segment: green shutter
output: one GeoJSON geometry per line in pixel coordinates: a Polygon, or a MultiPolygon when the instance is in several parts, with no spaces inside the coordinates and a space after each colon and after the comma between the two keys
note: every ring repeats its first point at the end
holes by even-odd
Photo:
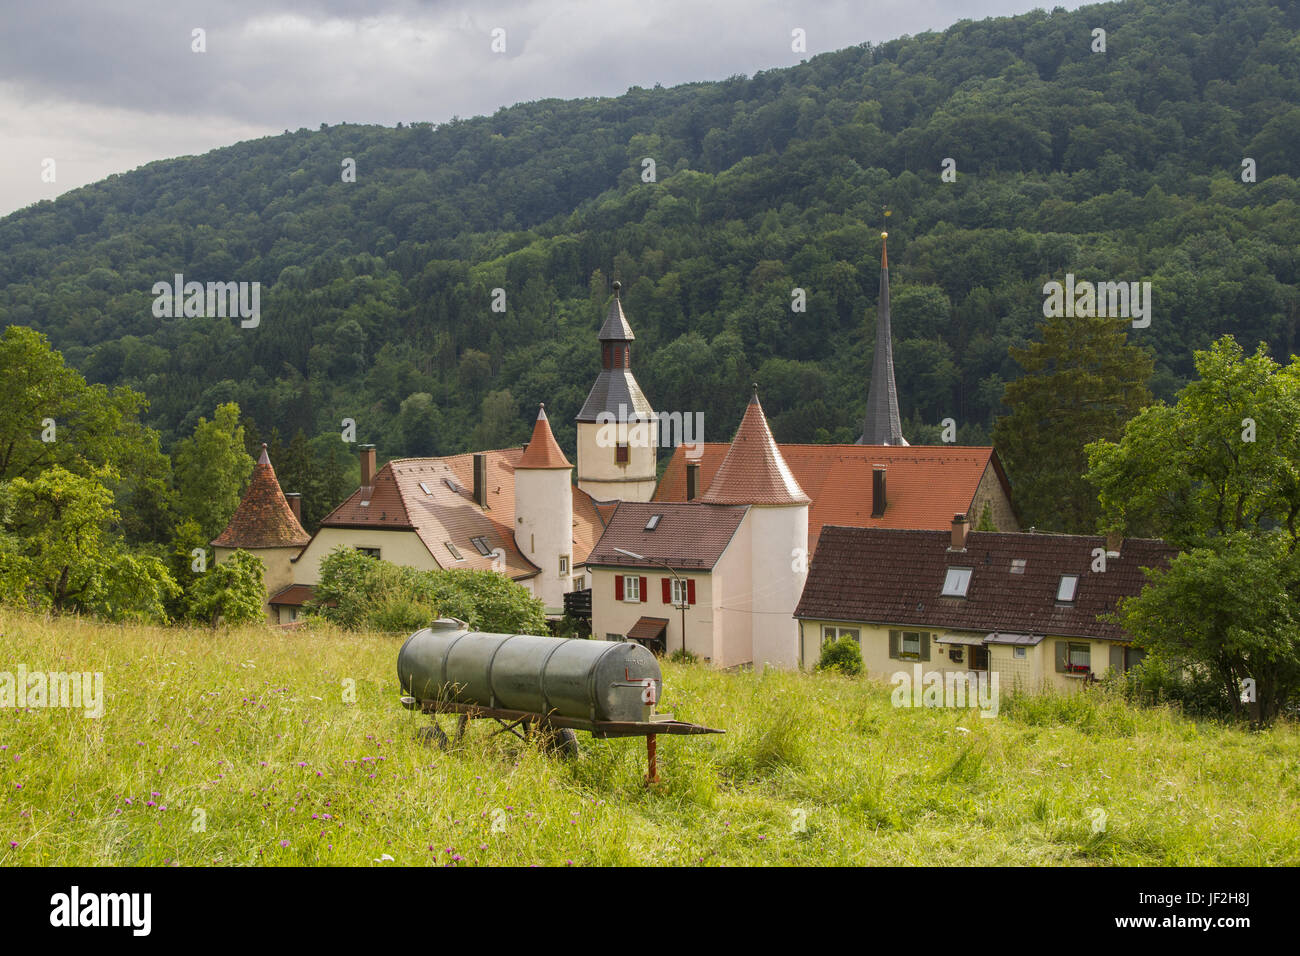
{"type": "Polygon", "coordinates": [[[1124,648],[1117,644],[1111,644],[1109,651],[1109,665],[1112,672],[1118,673],[1124,671],[1124,648]]]}
{"type": "Polygon", "coordinates": [[[928,632],[920,632],[921,658],[922,661],[930,661],[930,636],[928,632]]]}
{"type": "Polygon", "coordinates": [[[892,659],[899,659],[900,632],[896,630],[889,630],[889,657],[892,659]]]}
{"type": "Polygon", "coordinates": [[[1055,643],[1055,670],[1059,673],[1065,673],[1068,660],[1068,642],[1063,640],[1057,640],[1055,643]]]}

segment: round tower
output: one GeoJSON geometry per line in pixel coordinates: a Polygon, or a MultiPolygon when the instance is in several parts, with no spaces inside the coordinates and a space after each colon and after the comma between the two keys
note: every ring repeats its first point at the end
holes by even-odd
{"type": "Polygon", "coordinates": [[[799,665],[798,626],[793,616],[807,577],[807,554],[810,497],[802,490],[777,447],[760,404],[756,388],[729,449],[701,502],[717,504],[748,504],[750,552],[749,612],[751,617],[752,657],[756,669],[768,664],[785,668],[799,665]]]}
{"type": "Polygon", "coordinates": [[[269,598],[293,583],[293,566],[291,562],[311,539],[282,491],[268,455],[267,447],[264,442],[250,484],[224,531],[212,541],[215,560],[218,564],[236,550],[245,550],[260,558],[265,566],[264,583],[268,600],[266,608],[269,622],[277,624],[276,613],[269,603],[269,598]]]}
{"type": "Polygon", "coordinates": [[[563,595],[572,589],[573,535],[572,468],[554,438],[543,406],[541,404],[530,442],[515,467],[515,539],[517,547],[541,571],[531,579],[533,594],[544,603],[548,615],[563,615],[563,595]]]}
{"type": "Polygon", "coordinates": [[[597,500],[650,501],[655,491],[659,421],[631,372],[631,343],[635,338],[622,309],[620,298],[621,282],[613,283],[614,295],[598,337],[601,347],[602,369],[577,418],[577,453],[578,487],[597,500]]]}

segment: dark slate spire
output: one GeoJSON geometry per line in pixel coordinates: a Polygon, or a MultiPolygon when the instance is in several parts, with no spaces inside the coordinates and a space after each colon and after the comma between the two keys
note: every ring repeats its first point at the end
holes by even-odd
{"type": "Polygon", "coordinates": [[[908,445],[902,434],[894,371],[890,322],[889,278],[886,246],[887,232],[882,232],[882,258],[880,296],[874,357],[863,433],[856,444],[865,445],[908,445]]]}
{"type": "Polygon", "coordinates": [[[614,297],[609,306],[606,317],[598,336],[601,345],[602,369],[580,412],[575,419],[579,422],[597,422],[600,412],[608,412],[617,421],[651,417],[654,413],[630,370],[631,343],[635,338],[621,306],[620,295],[621,283],[616,280],[613,284],[614,297]]]}

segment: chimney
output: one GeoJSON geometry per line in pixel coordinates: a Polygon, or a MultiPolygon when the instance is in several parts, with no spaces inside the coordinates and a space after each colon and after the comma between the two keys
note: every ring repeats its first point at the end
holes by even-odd
{"type": "Polygon", "coordinates": [[[873,465],[872,472],[872,510],[871,517],[878,518],[883,516],[887,507],[886,484],[886,467],[882,465],[873,465]]]}
{"type": "Polygon", "coordinates": [[[376,446],[372,444],[363,444],[358,446],[359,451],[361,482],[362,487],[369,487],[373,485],[376,468],[376,446]]]}
{"type": "Polygon", "coordinates": [[[481,507],[487,508],[487,469],[486,454],[481,452],[473,454],[473,501],[481,507]]]}
{"type": "Polygon", "coordinates": [[[285,493],[285,497],[295,518],[301,523],[302,519],[301,506],[301,501],[302,497],[301,493],[285,493]]]}
{"type": "Polygon", "coordinates": [[[1106,536],[1106,552],[1108,558],[1118,558],[1120,555],[1123,537],[1121,533],[1117,531],[1109,531],[1106,536]]]}
{"type": "Polygon", "coordinates": [[[699,490],[699,462],[692,462],[688,461],[686,464],[686,501],[692,501],[697,497],[699,490]]]}
{"type": "Polygon", "coordinates": [[[966,551],[966,541],[969,530],[969,522],[967,514],[957,514],[953,517],[951,529],[951,542],[950,551],[966,551]]]}

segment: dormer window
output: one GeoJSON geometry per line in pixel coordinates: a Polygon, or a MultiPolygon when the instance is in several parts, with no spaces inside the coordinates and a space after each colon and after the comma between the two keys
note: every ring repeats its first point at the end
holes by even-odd
{"type": "Polygon", "coordinates": [[[1079,575],[1067,574],[1061,576],[1058,586],[1056,597],[1057,603],[1073,603],[1076,597],[1079,575]]]}
{"type": "Polygon", "coordinates": [[[943,596],[960,597],[966,597],[967,591],[973,571],[971,568],[951,567],[947,571],[942,593],[943,596]]]}

